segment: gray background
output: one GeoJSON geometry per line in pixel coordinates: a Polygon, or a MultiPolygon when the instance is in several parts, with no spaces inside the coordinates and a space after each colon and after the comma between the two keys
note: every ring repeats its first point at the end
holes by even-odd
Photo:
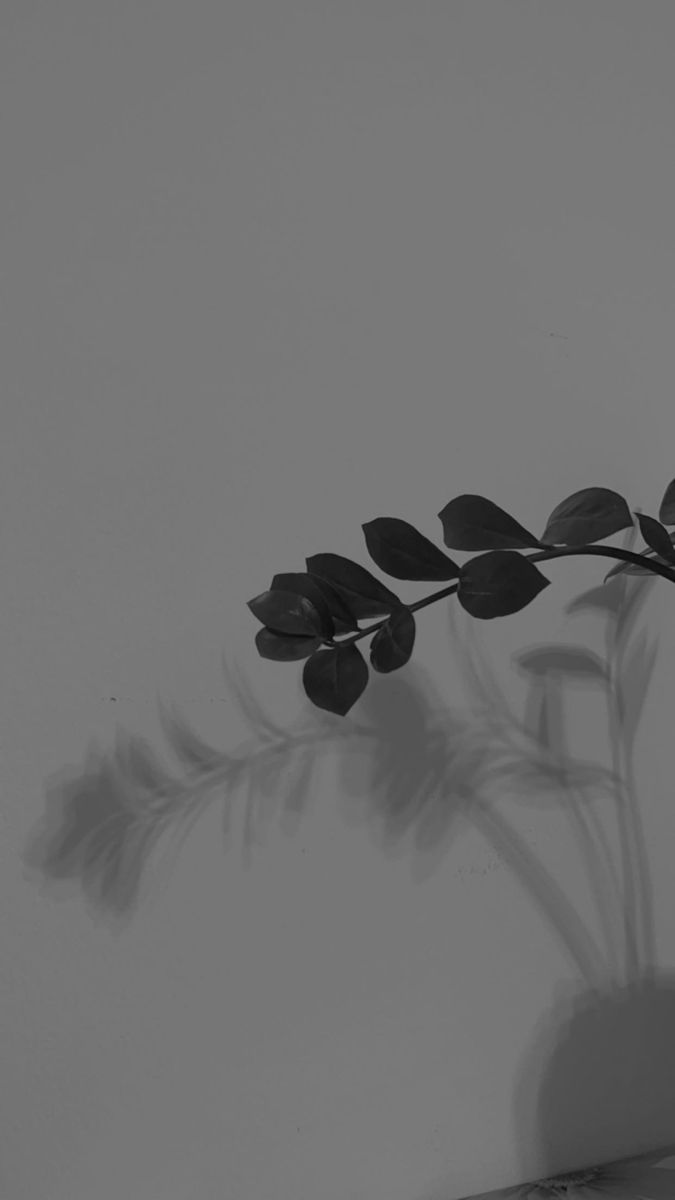
{"type": "MultiPolygon", "coordinates": [[[[377,516],[401,516],[441,545],[440,508],[461,492],[485,494],[538,533],[561,498],[591,484],[615,489],[653,515],[675,470],[674,5],[651,1],[423,3],[4,1],[0,14],[1,302],[2,782],[0,892],[1,996],[0,1193],[9,1200],[217,1200],[439,1200],[523,1179],[537,1152],[514,1117],[513,1087],[537,1021],[576,973],[532,896],[468,818],[443,840],[412,827],[388,832],[380,810],[395,782],[373,778],[371,754],[348,742],[326,744],[305,807],[294,815],[283,797],[290,757],[232,800],[230,841],[223,843],[223,795],[211,797],[169,866],[139,871],[162,884],[135,898],[143,836],[106,820],[121,786],[94,782],[100,765],[141,737],[173,768],[157,699],[223,752],[252,738],[223,673],[222,650],[272,716],[290,728],[306,711],[298,665],[262,661],[247,600],[321,550],[369,562],[360,525],[377,516]],[[25,848],[45,820],[56,843],[39,870],[25,848]],[[76,814],[60,843],[59,809],[76,814]]],[[[672,599],[660,581],[645,612],[662,639],[638,743],[636,768],[655,888],[660,965],[672,963],[672,599]]],[[[579,558],[549,568],[552,584],[528,610],[477,629],[486,658],[518,697],[509,654],[540,639],[599,637],[595,621],[567,626],[564,603],[601,579],[610,564],[579,558]]],[[[505,795],[500,812],[558,876],[594,928],[583,867],[559,805],[523,806],[505,795]]],[[[442,604],[420,613],[414,659],[445,703],[468,707],[442,604]]],[[[569,732],[580,752],[608,754],[598,697],[586,688],[568,708],[569,732]]],[[[416,679],[412,666],[385,681],[385,698],[416,679]]],[[[435,585],[401,584],[406,601],[435,585]]],[[[362,702],[337,729],[364,719],[362,702]]]]}

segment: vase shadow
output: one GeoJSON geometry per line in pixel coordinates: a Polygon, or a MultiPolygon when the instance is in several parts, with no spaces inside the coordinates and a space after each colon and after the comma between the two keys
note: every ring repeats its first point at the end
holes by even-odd
{"type": "Polygon", "coordinates": [[[624,985],[591,990],[572,983],[558,986],[555,1002],[536,1026],[529,1048],[520,1063],[514,1095],[514,1134],[520,1157],[522,1179],[535,1179],[643,1153],[661,1147],[675,1155],[675,972],[657,971],[645,979],[638,978],[624,985]]]}

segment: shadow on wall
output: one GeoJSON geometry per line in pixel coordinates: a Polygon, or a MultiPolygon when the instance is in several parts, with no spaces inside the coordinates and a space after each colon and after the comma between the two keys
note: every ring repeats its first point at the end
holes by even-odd
{"type": "Polygon", "coordinates": [[[459,666],[473,698],[469,717],[444,706],[427,672],[409,663],[396,678],[374,678],[358,703],[365,722],[324,713],[308,703],[308,719],[290,732],[277,726],[223,665],[254,738],[231,754],[206,744],[173,708],[159,707],[162,727],[182,770],[171,773],[144,740],[119,731],[113,753],[90,748],[83,770],[61,772],[48,782],[46,816],[30,838],[24,857],[27,876],[54,895],[81,887],[96,917],[119,929],[131,920],[147,887],[150,861],[163,840],[176,848],[207,805],[222,797],[225,834],[235,794],[246,784],[244,852],[250,854],[260,830],[276,815],[293,832],[307,809],[318,753],[339,744],[340,793],[359,798],[358,812],[386,854],[409,851],[417,878],[426,878],[446,856],[461,822],[470,821],[514,872],[574,966],[576,983],[563,988],[535,1031],[518,1075],[514,1107],[514,1130],[524,1178],[538,1178],[663,1146],[675,1137],[675,976],[658,971],[655,960],[652,891],[633,776],[632,748],[657,651],[644,635],[630,641],[635,622],[655,578],[627,579],[624,575],[573,600],[566,612],[596,610],[606,621],[606,655],[600,656],[584,646],[536,645],[512,657],[529,684],[524,717],[516,715],[475,648],[475,623],[470,618],[463,636],[456,631],[456,605],[448,605],[449,629],[457,647],[459,666]],[[535,806],[563,801],[594,887],[605,936],[603,948],[585,927],[563,887],[510,826],[491,797],[496,785],[496,800],[505,794],[535,806]],[[609,707],[612,766],[573,759],[565,744],[561,697],[565,686],[602,688],[609,707]],[[615,801],[622,861],[614,864],[595,800],[615,801]]]}

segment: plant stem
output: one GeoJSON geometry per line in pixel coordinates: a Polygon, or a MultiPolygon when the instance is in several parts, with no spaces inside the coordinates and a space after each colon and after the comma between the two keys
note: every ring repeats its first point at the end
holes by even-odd
{"type": "MultiPolygon", "coordinates": [[[[637,916],[642,907],[636,886],[636,875],[632,852],[636,848],[632,844],[629,816],[630,810],[630,799],[624,790],[620,790],[617,796],[617,813],[625,893],[624,900],[624,924],[626,963],[626,982],[636,979],[641,972],[640,955],[637,934],[637,916]]],[[[617,740],[620,735],[616,724],[614,704],[610,709],[610,736],[612,743],[613,768],[618,768],[620,764],[620,751],[617,740]]]]}
{"type": "Polygon", "coordinates": [[[565,806],[565,810],[578,837],[596,899],[599,915],[605,931],[608,950],[617,979],[620,972],[620,957],[617,953],[614,942],[615,933],[611,910],[607,906],[609,895],[612,889],[621,904],[621,890],[612,871],[612,866],[601,831],[596,824],[594,836],[585,814],[583,804],[583,794],[577,789],[570,789],[569,798],[569,807],[565,806]],[[597,870],[601,863],[604,869],[605,881],[610,886],[604,889],[597,870]],[[598,842],[602,848],[602,852],[598,853],[598,842]]]}
{"type": "MultiPolygon", "coordinates": [[[[523,557],[533,563],[569,556],[598,556],[622,560],[632,564],[645,567],[653,573],[675,583],[675,566],[671,568],[661,563],[631,551],[601,546],[587,546],[582,548],[576,547],[552,547],[523,557]]],[[[435,593],[411,604],[403,606],[411,613],[428,606],[457,592],[460,583],[456,582],[435,593]]],[[[338,641],[326,639],[331,647],[351,645],[382,628],[390,618],[389,613],[385,618],[370,626],[338,641]]]]}
{"type": "Polygon", "coordinates": [[[653,973],[655,958],[652,891],[642,822],[635,794],[635,780],[631,754],[626,754],[622,739],[621,718],[616,699],[616,690],[611,685],[608,691],[609,702],[610,738],[612,746],[613,768],[624,776],[626,782],[619,797],[617,813],[621,843],[624,877],[626,890],[625,905],[626,967],[627,981],[653,973]],[[642,945],[639,939],[638,932],[642,933],[642,945]]]}

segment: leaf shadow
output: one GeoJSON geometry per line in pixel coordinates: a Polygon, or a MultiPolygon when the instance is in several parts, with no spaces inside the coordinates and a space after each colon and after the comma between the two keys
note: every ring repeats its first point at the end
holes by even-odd
{"type": "Polygon", "coordinates": [[[114,748],[105,751],[93,741],[87,749],[84,765],[62,769],[47,780],[45,813],[28,838],[23,857],[26,876],[54,896],[72,895],[80,888],[94,918],[124,928],[153,889],[148,866],[164,842],[175,853],[204,810],[221,797],[224,840],[229,841],[234,799],[245,788],[243,850],[248,860],[272,819],[280,817],[285,832],[294,833],[312,801],[312,779],[322,752],[341,743],[340,768],[347,793],[368,795],[361,814],[382,827],[385,851],[397,848],[410,833],[417,860],[428,859],[425,876],[445,853],[456,817],[468,810],[495,754],[494,730],[472,726],[466,717],[437,701],[435,707],[428,702],[435,688],[427,672],[408,664],[407,680],[375,680],[361,706],[370,723],[319,712],[307,702],[306,718],[289,731],[275,724],[223,657],[224,672],[254,736],[229,753],[202,740],[176,707],[159,704],[161,726],[180,769],[171,769],[147,740],[118,726],[114,748]]]}
{"type": "MultiPolygon", "coordinates": [[[[608,766],[574,759],[566,749],[556,695],[573,676],[603,677],[600,660],[588,650],[533,646],[520,655],[520,669],[529,672],[532,696],[524,719],[515,714],[473,646],[476,622],[470,617],[464,636],[459,633],[449,604],[449,631],[459,651],[460,667],[474,700],[469,713],[448,706],[441,698],[428,671],[409,663],[392,678],[373,677],[354,714],[342,718],[315,708],[297,685],[305,706],[305,716],[290,730],[275,723],[223,656],[223,673],[253,736],[229,752],[205,742],[176,707],[158,702],[161,727],[178,766],[169,767],[147,740],[118,728],[112,751],[91,743],[82,766],[63,769],[47,779],[45,814],[29,837],[23,858],[26,876],[53,896],[82,893],[94,919],[124,929],[155,886],[151,862],[168,843],[169,852],[160,863],[166,868],[202,813],[221,798],[224,840],[229,842],[236,795],[244,790],[242,849],[247,862],[274,818],[288,834],[296,831],[312,800],[314,779],[321,754],[339,746],[340,797],[348,820],[365,823],[385,855],[409,854],[414,878],[425,880],[443,861],[462,822],[475,825],[521,880],[586,977],[596,977],[598,952],[557,883],[484,795],[495,785],[541,803],[570,789],[582,790],[587,799],[621,786],[621,774],[608,766]]],[[[626,581],[619,577],[572,603],[579,609],[593,605],[623,624],[624,634],[637,615],[636,597],[655,579],[651,576],[639,582],[629,603],[625,599],[626,581]]],[[[643,654],[635,656],[633,685],[644,691],[648,681],[643,654]]],[[[635,729],[642,704],[634,698],[623,704],[635,729]]]]}
{"type": "MultiPolygon", "coordinates": [[[[624,667],[619,677],[609,667],[612,661],[581,645],[533,644],[511,657],[529,688],[522,716],[515,712],[477,646],[476,623],[470,618],[463,634],[457,629],[455,608],[448,606],[449,631],[471,703],[461,712],[443,702],[428,671],[409,663],[392,679],[375,678],[359,703],[358,717],[338,718],[306,703],[306,718],[289,731],[276,724],[223,659],[224,672],[253,736],[229,753],[202,740],[175,706],[160,705],[161,726],[179,767],[170,769],[146,740],[119,729],[112,752],[91,745],[83,768],[62,770],[48,780],[46,815],[31,837],[23,860],[29,875],[53,895],[81,889],[97,920],[126,927],[152,886],[151,860],[165,840],[176,850],[205,809],[222,796],[224,837],[229,839],[235,796],[245,788],[243,850],[248,859],[274,817],[292,834],[309,809],[320,753],[338,748],[339,790],[348,820],[365,824],[386,855],[408,855],[415,879],[426,879],[446,856],[462,822],[477,829],[516,876],[574,966],[575,983],[540,1020],[519,1070],[514,1103],[517,1142],[539,1174],[585,1165],[598,1146],[586,1134],[605,1103],[604,1129],[609,1158],[623,1138],[641,1150],[651,1131],[665,1141],[675,1104],[675,1059],[655,1076],[659,1050],[675,1041],[675,983],[668,976],[636,972],[620,983],[610,977],[600,950],[557,881],[501,814],[505,790],[520,804],[562,803],[575,794],[590,815],[595,797],[615,794],[626,786],[617,755],[610,766],[573,757],[567,744],[561,695],[565,686],[600,687],[616,699],[620,719],[612,734],[622,738],[626,761],[637,730],[656,654],[643,639],[629,640],[653,578],[647,576],[632,586],[620,577],[577,598],[567,607],[567,614],[594,610],[608,622],[607,646],[624,667]],[[626,1048],[630,1046],[630,1069],[616,1072],[626,1048]]],[[[604,898],[609,908],[616,900],[608,878],[604,898]]],[[[591,865],[598,850],[585,841],[591,865]]]]}
{"type": "Polygon", "coordinates": [[[254,729],[254,736],[228,752],[205,742],[175,705],[166,705],[158,698],[160,725],[177,764],[170,766],[146,739],[117,726],[113,749],[102,749],[95,740],[87,747],[84,764],[67,767],[51,775],[46,782],[44,813],[27,838],[22,857],[25,878],[56,899],[81,894],[94,921],[109,926],[112,932],[123,932],[133,920],[142,902],[151,899],[195,823],[218,799],[222,799],[222,828],[225,847],[230,843],[234,800],[245,786],[243,850],[247,862],[278,808],[287,832],[294,832],[311,799],[311,777],[317,762],[317,749],[346,735],[347,731],[323,720],[313,707],[309,719],[290,732],[275,724],[223,655],[223,670],[247,723],[254,729]],[[285,783],[287,793],[284,805],[275,804],[285,783]]]}

